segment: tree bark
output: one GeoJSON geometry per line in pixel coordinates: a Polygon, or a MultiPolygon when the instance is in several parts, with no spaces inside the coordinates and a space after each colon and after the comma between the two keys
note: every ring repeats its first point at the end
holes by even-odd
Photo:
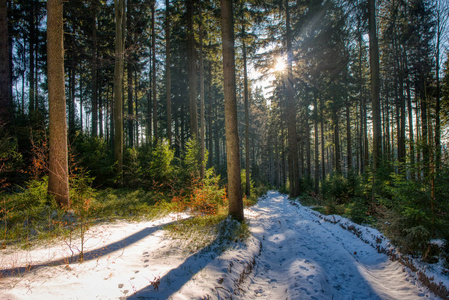
{"type": "Polygon", "coordinates": [[[245,117],[245,153],[246,183],[245,192],[247,197],[250,197],[251,193],[250,188],[250,157],[249,134],[249,93],[248,89],[247,66],[247,53],[245,41],[245,36],[246,34],[244,25],[242,25],[242,42],[243,54],[244,90],[244,95],[245,117]]]}
{"type": "Polygon", "coordinates": [[[48,83],[49,109],[49,172],[48,193],[54,197],[58,204],[62,207],[70,207],[68,175],[67,129],[64,73],[63,23],[63,0],[48,0],[47,5],[48,14],[47,19],[47,43],[48,83]]]}
{"type": "Polygon", "coordinates": [[[292,49],[289,7],[288,0],[285,0],[286,18],[286,35],[287,57],[286,81],[287,99],[287,112],[289,155],[291,164],[290,166],[291,170],[290,175],[290,197],[297,197],[300,191],[299,188],[299,167],[297,145],[296,115],[296,106],[294,100],[293,80],[292,63],[293,56],[292,49]]]}
{"type": "Polygon", "coordinates": [[[203,26],[201,2],[199,12],[200,16],[199,33],[199,55],[200,93],[200,118],[201,122],[200,127],[200,141],[201,149],[199,162],[200,166],[200,178],[204,180],[205,172],[205,110],[205,106],[204,75],[203,50],[203,26]]]}
{"type": "Polygon", "coordinates": [[[193,25],[194,7],[194,0],[186,0],[187,10],[187,41],[188,63],[188,75],[189,97],[189,105],[191,134],[192,138],[198,138],[198,123],[197,100],[197,82],[196,61],[194,29],[193,25]]]}
{"type": "Polygon", "coordinates": [[[125,12],[125,0],[114,0],[115,6],[116,37],[114,79],[114,158],[117,164],[117,173],[121,174],[123,170],[123,156],[124,138],[123,131],[124,127],[123,122],[123,81],[124,59],[124,44],[125,20],[126,19],[125,12]]]}
{"type": "Polygon", "coordinates": [[[92,37],[92,41],[93,45],[92,50],[92,98],[91,102],[92,108],[92,136],[96,137],[98,133],[98,100],[97,65],[97,4],[96,0],[93,0],[91,3],[93,16],[92,37]]]}
{"type": "Polygon", "coordinates": [[[133,63],[134,65],[132,48],[133,46],[133,33],[131,27],[132,4],[133,3],[129,0],[127,2],[127,10],[128,14],[127,23],[127,46],[128,50],[127,59],[127,88],[128,92],[127,99],[127,105],[128,111],[127,115],[128,131],[128,144],[130,147],[134,147],[134,120],[133,97],[133,75],[132,77],[133,71],[133,63]]]}
{"type": "Polygon", "coordinates": [[[373,172],[375,173],[380,165],[380,161],[382,157],[382,137],[380,111],[380,90],[379,69],[380,71],[379,62],[379,55],[378,42],[376,28],[376,11],[375,0],[368,0],[369,41],[370,55],[371,90],[372,104],[373,132],[373,172]]]}
{"type": "Polygon", "coordinates": [[[242,194],[241,189],[240,160],[239,143],[237,115],[236,92],[235,74],[234,41],[233,7],[232,0],[221,0],[221,14],[222,36],[223,58],[224,91],[225,107],[226,150],[227,154],[228,191],[229,207],[229,215],[233,218],[239,221],[244,221],[242,194]]]}
{"type": "Polygon", "coordinates": [[[153,64],[152,73],[152,87],[153,109],[153,125],[154,143],[156,144],[158,140],[158,128],[157,105],[157,91],[156,72],[157,68],[156,67],[156,45],[155,22],[156,22],[155,15],[155,9],[156,1],[153,1],[151,10],[152,20],[151,31],[152,29],[152,66],[153,64]]]}
{"type": "Polygon", "coordinates": [[[165,51],[166,55],[166,64],[165,68],[166,72],[166,95],[167,117],[167,134],[168,142],[171,147],[172,143],[172,125],[171,127],[172,119],[171,94],[171,71],[170,64],[171,64],[170,49],[170,0],[165,1],[166,8],[165,15],[166,19],[165,30],[166,47],[165,51]]]}
{"type": "Polygon", "coordinates": [[[35,62],[36,26],[35,25],[36,13],[35,2],[32,0],[29,15],[29,113],[31,114],[34,110],[38,109],[38,108],[35,102],[35,62]]]}
{"type": "Polygon", "coordinates": [[[314,93],[314,125],[315,137],[314,150],[315,154],[314,167],[314,190],[315,194],[319,194],[319,174],[320,172],[319,167],[320,169],[319,160],[319,144],[318,113],[318,101],[316,93],[314,93]]]}
{"type": "Polygon", "coordinates": [[[7,0],[0,0],[0,127],[3,130],[10,127],[13,119],[12,99],[11,88],[10,65],[10,56],[9,37],[8,28],[7,5],[7,0]]]}

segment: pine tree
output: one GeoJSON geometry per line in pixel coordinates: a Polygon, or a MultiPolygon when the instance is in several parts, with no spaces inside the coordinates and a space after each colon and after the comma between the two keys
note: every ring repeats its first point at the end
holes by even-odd
{"type": "Polygon", "coordinates": [[[49,145],[49,172],[48,193],[54,197],[59,205],[65,207],[69,207],[70,203],[69,195],[68,174],[67,130],[64,73],[64,58],[63,35],[63,0],[49,0],[47,3],[48,14],[47,21],[47,34],[48,84],[49,106],[49,130],[50,134],[49,145]]]}
{"type": "Polygon", "coordinates": [[[239,139],[238,133],[237,114],[236,95],[234,45],[234,32],[233,11],[232,0],[221,0],[221,13],[222,35],[223,59],[224,92],[225,104],[225,117],[226,139],[227,161],[228,185],[229,215],[239,221],[244,221],[242,196],[241,189],[239,139]]]}

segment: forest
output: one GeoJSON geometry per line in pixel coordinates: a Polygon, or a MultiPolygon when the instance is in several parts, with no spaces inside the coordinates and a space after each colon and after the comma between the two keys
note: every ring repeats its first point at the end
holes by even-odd
{"type": "Polygon", "coordinates": [[[191,210],[200,218],[206,216],[215,224],[230,216],[239,221],[244,221],[243,208],[252,205],[268,190],[278,190],[324,214],[344,216],[355,222],[377,228],[403,252],[433,264],[441,260],[449,269],[449,137],[448,133],[449,109],[449,3],[444,0],[206,0],[196,1],[90,0],[73,1],[51,0],[0,0],[0,245],[4,249],[10,245],[30,245],[39,240],[77,232],[82,235],[95,222],[116,219],[134,219],[156,216],[162,212],[191,210]]]}

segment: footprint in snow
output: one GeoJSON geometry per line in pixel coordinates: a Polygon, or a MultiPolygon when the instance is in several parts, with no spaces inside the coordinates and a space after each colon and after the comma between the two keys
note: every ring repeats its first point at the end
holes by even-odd
{"type": "Polygon", "coordinates": [[[308,295],[312,295],[311,294],[306,288],[303,287],[299,289],[304,292],[308,295]]]}

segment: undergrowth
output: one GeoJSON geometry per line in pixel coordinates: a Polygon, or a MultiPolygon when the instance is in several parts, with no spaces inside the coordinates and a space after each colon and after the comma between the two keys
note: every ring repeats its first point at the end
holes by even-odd
{"type": "MultiPolygon", "coordinates": [[[[447,201],[449,194],[449,188],[447,184],[449,177],[449,167],[443,166],[437,176],[430,174],[423,178],[411,177],[418,173],[422,165],[406,167],[412,172],[405,174],[396,174],[392,166],[383,166],[376,178],[376,183],[373,187],[373,176],[369,174],[365,177],[357,176],[353,174],[346,176],[335,174],[327,177],[320,187],[321,193],[317,194],[311,192],[302,194],[299,199],[301,203],[323,214],[336,214],[346,217],[356,223],[370,225],[382,231],[389,240],[403,253],[418,257],[429,263],[442,262],[446,269],[449,269],[449,205],[447,201]]],[[[398,168],[405,169],[401,164],[398,168]]]]}

